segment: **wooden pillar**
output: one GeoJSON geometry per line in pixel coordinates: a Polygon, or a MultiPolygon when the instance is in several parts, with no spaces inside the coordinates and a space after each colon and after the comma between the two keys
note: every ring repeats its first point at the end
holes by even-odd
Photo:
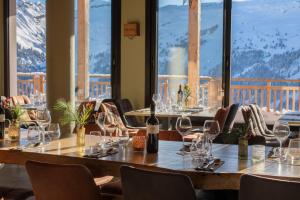
{"type": "MultiPolygon", "coordinates": [[[[75,52],[74,51],[75,42],[74,27],[74,0],[48,0],[46,3],[46,43],[47,47],[46,51],[47,75],[46,77],[47,81],[47,103],[51,113],[53,122],[58,122],[61,114],[52,109],[58,99],[64,99],[74,104],[74,90],[75,92],[74,80],[75,76],[74,71],[75,52]]],[[[62,135],[65,136],[71,133],[70,125],[62,128],[62,135]]]]}
{"type": "Polygon", "coordinates": [[[84,99],[88,97],[89,95],[89,0],[77,0],[78,4],[78,9],[77,13],[78,17],[78,80],[77,84],[78,86],[78,99],[84,99]]]}
{"type": "Polygon", "coordinates": [[[191,90],[191,98],[192,96],[191,104],[194,105],[196,101],[197,88],[199,88],[199,84],[200,64],[199,59],[200,61],[200,24],[201,4],[201,0],[189,0],[189,24],[188,33],[189,37],[188,50],[188,84],[191,90]]]}

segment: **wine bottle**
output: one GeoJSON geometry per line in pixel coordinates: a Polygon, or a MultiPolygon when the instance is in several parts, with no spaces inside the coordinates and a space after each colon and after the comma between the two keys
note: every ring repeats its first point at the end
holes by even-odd
{"type": "Polygon", "coordinates": [[[153,103],[150,105],[151,109],[151,115],[147,120],[146,124],[147,128],[147,153],[157,153],[158,151],[158,143],[159,125],[159,121],[155,116],[155,106],[153,103]]]}
{"type": "Polygon", "coordinates": [[[177,93],[177,104],[180,106],[182,103],[183,97],[183,93],[181,83],[179,86],[179,89],[177,93]]]}
{"type": "Polygon", "coordinates": [[[0,139],[4,139],[5,129],[5,111],[3,106],[2,105],[2,99],[0,99],[0,139]]]}

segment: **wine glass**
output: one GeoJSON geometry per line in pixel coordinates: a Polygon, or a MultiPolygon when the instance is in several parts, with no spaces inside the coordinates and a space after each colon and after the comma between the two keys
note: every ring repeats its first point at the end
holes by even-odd
{"type": "Polygon", "coordinates": [[[159,111],[158,106],[159,102],[161,101],[161,97],[159,93],[154,93],[152,97],[153,102],[155,103],[155,108],[156,106],[157,111],[159,111]]]}
{"type": "Polygon", "coordinates": [[[279,154],[280,160],[282,157],[282,146],[283,140],[284,142],[287,138],[290,132],[289,126],[287,122],[282,121],[278,120],[280,121],[276,121],[273,128],[273,133],[276,138],[279,142],[280,145],[279,150],[279,154]]]}
{"type": "Polygon", "coordinates": [[[206,120],[204,124],[203,131],[205,136],[208,140],[209,141],[209,145],[210,159],[212,159],[213,158],[212,153],[212,144],[214,139],[219,135],[220,131],[220,129],[218,121],[214,120],[206,120]]]}
{"type": "Polygon", "coordinates": [[[42,144],[47,144],[46,140],[45,139],[45,129],[49,126],[51,122],[51,117],[50,112],[46,107],[45,109],[37,110],[36,111],[36,121],[42,132],[42,144]]]}
{"type": "Polygon", "coordinates": [[[111,141],[112,141],[112,137],[114,132],[115,132],[118,127],[118,124],[115,114],[109,111],[105,114],[104,124],[105,130],[109,133],[111,141]]]}
{"type": "Polygon", "coordinates": [[[188,116],[182,115],[182,116],[177,118],[176,125],[176,129],[182,137],[183,146],[182,151],[183,152],[185,152],[185,139],[184,141],[185,136],[189,135],[192,129],[192,124],[190,118],[188,116]]]}

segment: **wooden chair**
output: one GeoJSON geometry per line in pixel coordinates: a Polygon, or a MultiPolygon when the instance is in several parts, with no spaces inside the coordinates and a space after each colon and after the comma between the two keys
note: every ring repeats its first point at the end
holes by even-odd
{"type": "Polygon", "coordinates": [[[135,116],[125,116],[125,113],[133,110],[133,107],[129,99],[121,99],[116,101],[117,107],[119,107],[120,113],[122,119],[125,123],[126,127],[139,128],[145,128],[145,124],[140,123],[135,116]]]}
{"type": "Polygon", "coordinates": [[[159,172],[147,171],[126,166],[121,166],[121,178],[123,190],[124,199],[127,200],[196,200],[196,195],[190,178],[184,175],[171,173],[163,173],[159,172]]]}
{"type": "MultiPolygon", "coordinates": [[[[32,161],[28,161],[25,166],[30,178],[34,193],[37,200],[65,200],[69,199],[76,200],[83,200],[81,199],[89,200],[104,199],[100,193],[100,188],[96,184],[91,173],[88,168],[82,165],[64,165],[44,163],[36,162],[32,161]]],[[[110,188],[108,185],[106,188],[110,188]]]]}
{"type": "Polygon", "coordinates": [[[300,186],[300,182],[288,181],[268,178],[250,175],[243,175],[241,178],[240,185],[239,200],[291,200],[300,199],[300,192],[299,190],[300,186]]]}

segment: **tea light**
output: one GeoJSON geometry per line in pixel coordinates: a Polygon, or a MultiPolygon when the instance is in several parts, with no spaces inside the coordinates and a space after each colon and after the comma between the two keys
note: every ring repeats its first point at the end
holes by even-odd
{"type": "Polygon", "coordinates": [[[133,150],[143,151],[145,147],[145,136],[133,136],[132,141],[132,147],[135,149],[133,150]]]}

